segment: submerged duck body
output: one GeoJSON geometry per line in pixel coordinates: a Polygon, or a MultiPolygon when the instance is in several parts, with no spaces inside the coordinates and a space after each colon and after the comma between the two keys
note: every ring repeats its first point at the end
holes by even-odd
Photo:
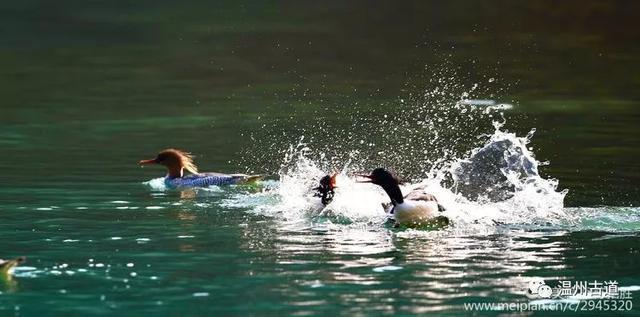
{"type": "Polygon", "coordinates": [[[167,149],[162,151],[153,159],[140,161],[139,165],[153,164],[157,164],[165,166],[168,172],[164,180],[164,184],[169,188],[192,188],[225,185],[243,184],[252,183],[263,178],[259,175],[234,174],[214,173],[199,173],[196,165],[194,164],[192,156],[188,153],[177,149],[167,149]],[[185,170],[191,174],[185,175],[185,170]]]}
{"type": "Polygon", "coordinates": [[[369,182],[381,186],[385,191],[391,200],[392,207],[390,211],[396,224],[413,227],[434,226],[440,226],[449,224],[448,218],[442,214],[443,208],[437,201],[433,195],[426,193],[422,187],[416,188],[405,196],[400,189],[398,178],[388,171],[382,168],[377,168],[369,175],[359,175],[369,180],[363,182],[369,182]]]}

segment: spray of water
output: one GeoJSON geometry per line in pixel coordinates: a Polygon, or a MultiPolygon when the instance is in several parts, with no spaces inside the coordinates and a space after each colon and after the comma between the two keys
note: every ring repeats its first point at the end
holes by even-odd
{"type": "MultiPolygon", "coordinates": [[[[481,146],[472,150],[469,155],[433,172],[434,177],[427,177],[402,187],[405,192],[414,187],[423,186],[427,192],[434,194],[447,209],[446,214],[459,225],[482,225],[532,223],[540,224],[565,222],[569,218],[563,211],[563,202],[566,192],[557,190],[558,181],[541,177],[538,172],[539,163],[527,147],[533,133],[523,138],[500,130],[500,125],[496,124],[496,129],[489,139],[481,146]]],[[[279,203],[271,207],[281,211],[286,218],[315,217],[327,217],[332,221],[346,222],[383,223],[386,216],[382,205],[390,201],[381,189],[374,185],[357,183],[351,174],[362,170],[347,162],[339,171],[331,170],[331,162],[320,158],[312,159],[313,151],[307,144],[301,143],[290,147],[279,174],[281,179],[272,194],[279,197],[279,203]],[[339,172],[335,200],[326,207],[321,206],[318,198],[313,196],[312,189],[323,175],[333,172],[339,172]]]]}
{"type": "MultiPolygon", "coordinates": [[[[457,73],[440,67],[421,92],[409,92],[408,97],[367,107],[357,106],[326,107],[311,113],[302,113],[297,121],[285,121],[286,128],[265,125],[258,135],[250,136],[261,148],[252,150],[250,156],[267,162],[265,169],[278,160],[277,181],[270,183],[263,192],[237,195],[228,201],[229,205],[242,205],[258,213],[294,220],[306,219],[328,221],[333,223],[382,224],[386,218],[384,207],[390,200],[381,189],[374,185],[357,183],[351,175],[356,172],[367,172],[376,167],[384,166],[399,173],[407,182],[402,191],[406,191],[416,186],[424,186],[426,191],[435,195],[457,227],[511,223],[570,223],[571,219],[563,211],[564,191],[559,191],[557,180],[542,177],[538,171],[540,163],[529,148],[535,129],[523,138],[505,130],[505,114],[513,105],[496,102],[496,79],[488,78],[483,83],[465,84],[457,80],[457,73]],[[332,203],[326,207],[321,205],[319,197],[314,197],[313,191],[322,175],[338,173],[336,194],[332,203]]],[[[293,120],[295,112],[288,118],[293,120]]]]}
{"type": "Polygon", "coordinates": [[[538,171],[540,163],[529,148],[535,129],[523,138],[504,130],[505,112],[512,108],[511,104],[497,102],[496,79],[488,78],[481,83],[465,84],[457,80],[458,76],[455,69],[443,67],[434,72],[427,85],[421,92],[410,92],[406,98],[369,106],[325,108],[308,116],[300,115],[302,123],[296,128],[295,122],[287,121],[287,129],[271,128],[266,143],[271,150],[261,152],[279,155],[281,163],[277,172],[279,181],[271,193],[279,202],[270,206],[286,218],[295,219],[302,217],[350,223],[383,223],[386,216],[382,205],[390,201],[381,189],[374,185],[356,183],[351,175],[356,172],[367,172],[376,167],[384,166],[399,173],[407,182],[402,191],[407,191],[416,186],[425,186],[427,192],[434,194],[447,209],[447,214],[459,226],[480,224],[523,223],[557,223],[571,221],[563,211],[564,191],[559,191],[557,180],[542,177],[538,171]],[[333,202],[327,207],[321,206],[312,191],[321,177],[330,173],[338,173],[338,188],[333,202]],[[283,146],[283,141],[293,145],[283,146]]]}

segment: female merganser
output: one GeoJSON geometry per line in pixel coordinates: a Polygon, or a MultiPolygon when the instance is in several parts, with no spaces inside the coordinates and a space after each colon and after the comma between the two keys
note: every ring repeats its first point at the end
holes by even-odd
{"type": "Polygon", "coordinates": [[[191,155],[183,151],[175,149],[167,149],[162,151],[153,159],[139,161],[139,165],[152,164],[157,164],[165,166],[168,172],[164,181],[165,185],[169,188],[178,188],[205,187],[213,185],[245,184],[254,182],[261,179],[261,175],[232,174],[214,173],[199,173],[197,167],[194,163],[191,155]],[[184,170],[193,174],[184,176],[184,170]]]}
{"type": "Polygon", "coordinates": [[[317,192],[314,193],[314,197],[321,197],[321,203],[323,207],[327,205],[332,201],[335,194],[334,190],[336,187],[336,178],[337,174],[332,175],[327,175],[322,178],[321,179],[318,187],[312,189],[317,192]]]}
{"type": "Polygon", "coordinates": [[[8,260],[4,260],[0,259],[0,278],[5,277],[10,277],[10,270],[15,267],[25,262],[27,258],[23,257],[19,257],[14,259],[8,260]]]}
{"type": "Polygon", "coordinates": [[[396,225],[400,225],[416,227],[429,226],[436,226],[448,225],[449,219],[441,214],[444,208],[440,206],[434,196],[424,192],[424,187],[420,187],[415,189],[404,197],[399,186],[400,181],[395,175],[383,168],[375,168],[370,175],[358,175],[368,179],[362,182],[369,182],[381,186],[391,200],[393,207],[390,212],[393,215],[396,225]]]}

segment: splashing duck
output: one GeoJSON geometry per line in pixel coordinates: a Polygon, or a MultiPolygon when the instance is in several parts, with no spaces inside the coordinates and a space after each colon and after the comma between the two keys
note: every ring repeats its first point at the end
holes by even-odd
{"type": "Polygon", "coordinates": [[[336,187],[336,179],[337,173],[332,175],[326,175],[320,179],[318,187],[312,188],[315,192],[313,197],[317,197],[321,198],[320,203],[321,201],[322,207],[327,206],[333,199],[335,194],[334,190],[336,187]]]}
{"type": "Polygon", "coordinates": [[[168,172],[164,180],[165,185],[169,188],[184,188],[205,187],[215,185],[221,185],[244,184],[253,183],[261,179],[262,175],[231,174],[215,173],[199,173],[197,167],[194,163],[191,154],[177,149],[167,149],[162,151],[153,159],[139,161],[139,165],[156,164],[165,166],[168,172]],[[184,170],[192,174],[185,175],[184,170]]]}
{"type": "Polygon", "coordinates": [[[5,278],[10,278],[11,273],[10,271],[15,267],[25,262],[26,258],[22,256],[14,259],[8,260],[6,260],[0,259],[0,278],[4,277],[5,278]]]}
{"type": "Polygon", "coordinates": [[[361,183],[372,183],[382,187],[389,197],[392,205],[390,212],[393,216],[396,226],[419,227],[431,227],[449,225],[449,219],[440,213],[445,210],[437,201],[434,196],[425,192],[423,187],[416,188],[404,196],[399,186],[400,182],[398,177],[384,168],[376,168],[368,175],[357,175],[367,180],[360,180],[361,183]]]}

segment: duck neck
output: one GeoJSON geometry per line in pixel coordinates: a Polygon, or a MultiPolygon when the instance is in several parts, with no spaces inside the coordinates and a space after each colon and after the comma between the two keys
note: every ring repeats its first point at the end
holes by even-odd
{"type": "Polygon", "coordinates": [[[168,166],[167,168],[168,172],[167,176],[170,178],[179,178],[183,177],[184,173],[184,171],[183,173],[184,168],[179,166],[174,166],[170,167],[168,166]]]}
{"type": "Polygon", "coordinates": [[[394,206],[400,204],[404,203],[404,199],[400,188],[398,184],[392,183],[382,184],[381,186],[390,198],[392,203],[394,206]]]}

